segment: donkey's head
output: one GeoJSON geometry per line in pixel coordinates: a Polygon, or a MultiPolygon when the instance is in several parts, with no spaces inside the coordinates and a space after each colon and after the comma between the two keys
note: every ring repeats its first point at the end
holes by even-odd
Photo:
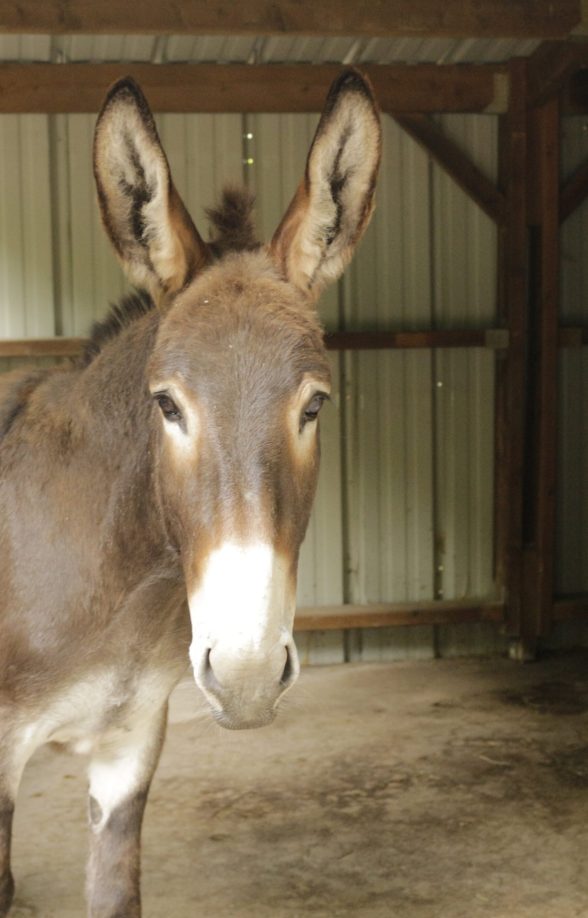
{"type": "Polygon", "coordinates": [[[369,86],[355,71],[347,71],[333,84],[308,157],[305,175],[269,246],[262,247],[254,241],[244,196],[230,193],[212,218],[223,231],[216,242],[207,244],[197,232],[174,186],[149,108],[137,85],[126,79],[112,87],[98,121],[95,142],[95,172],[104,225],[131,281],[149,291],[163,313],[148,370],[148,386],[153,398],[154,448],[158,497],[168,538],[181,554],[193,631],[190,655],[196,679],[220,723],[231,728],[258,726],[272,721],[278,700],[297,678],[299,666],[292,636],[298,555],[308,522],[317,479],[319,455],[318,415],[330,389],[329,370],[314,304],[322,287],[340,276],[370,218],[380,150],[379,118],[369,86]]]}

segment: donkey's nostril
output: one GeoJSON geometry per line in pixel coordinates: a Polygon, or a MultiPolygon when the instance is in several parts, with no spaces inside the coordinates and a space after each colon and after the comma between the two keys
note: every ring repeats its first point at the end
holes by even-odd
{"type": "Polygon", "coordinates": [[[221,687],[214,672],[211,661],[211,648],[207,648],[202,659],[201,665],[199,669],[199,675],[202,685],[209,691],[217,694],[221,687]]]}
{"type": "Polygon", "coordinates": [[[286,656],[286,660],[280,681],[280,684],[285,687],[291,684],[296,678],[298,674],[293,658],[293,655],[288,645],[285,646],[286,656]]]}

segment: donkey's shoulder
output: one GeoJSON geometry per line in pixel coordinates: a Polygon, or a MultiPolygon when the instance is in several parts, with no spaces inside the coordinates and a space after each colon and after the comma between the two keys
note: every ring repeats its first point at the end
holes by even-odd
{"type": "Polygon", "coordinates": [[[0,376],[0,442],[7,434],[16,420],[25,410],[33,393],[38,387],[52,372],[51,368],[43,369],[33,369],[29,367],[5,373],[0,376]]]}

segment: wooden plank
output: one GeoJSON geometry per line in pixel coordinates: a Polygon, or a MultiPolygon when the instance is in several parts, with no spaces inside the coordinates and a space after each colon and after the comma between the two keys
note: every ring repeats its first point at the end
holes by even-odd
{"type": "Polygon", "coordinates": [[[574,73],[582,66],[588,63],[588,49],[586,45],[577,41],[569,42],[548,41],[542,43],[539,47],[528,59],[528,103],[530,107],[536,107],[557,96],[566,85],[574,73]]]}
{"type": "Polygon", "coordinates": [[[560,224],[562,223],[581,205],[588,195],[588,158],[578,168],[572,175],[563,185],[560,192],[559,213],[560,224]]]}
{"type": "Polygon", "coordinates": [[[440,130],[438,126],[422,114],[395,115],[396,121],[453,179],[486,214],[498,224],[503,223],[505,211],[505,199],[501,191],[488,179],[459,147],[440,130]]]}
{"type": "Polygon", "coordinates": [[[529,368],[528,441],[525,479],[527,483],[523,597],[523,632],[532,640],[550,632],[554,589],[555,511],[557,431],[559,268],[559,99],[555,97],[530,113],[531,140],[529,169],[532,229],[536,243],[533,247],[530,260],[531,324],[531,349],[529,368]]]}
{"type": "Polygon", "coordinates": [[[81,352],[86,339],[59,337],[46,339],[22,339],[0,340],[0,358],[7,358],[24,357],[28,358],[49,357],[69,357],[78,356],[81,352]]]}
{"type": "Polygon", "coordinates": [[[571,621],[581,619],[588,620],[588,594],[583,596],[561,597],[556,597],[553,605],[552,616],[554,622],[571,621]]]}
{"type": "Polygon", "coordinates": [[[366,605],[341,605],[300,608],[295,615],[295,631],[326,630],[360,628],[373,628],[410,625],[423,626],[487,622],[504,623],[505,608],[503,603],[498,601],[443,601],[439,600],[410,603],[381,603],[366,605]]]}
{"type": "Polygon", "coordinates": [[[560,98],[555,96],[543,105],[537,115],[541,141],[537,148],[539,153],[541,226],[541,318],[540,335],[541,355],[539,397],[538,491],[537,580],[539,600],[538,613],[538,630],[540,635],[547,635],[552,628],[553,599],[555,591],[555,552],[557,476],[559,359],[558,354],[558,332],[560,285],[560,219],[559,215],[560,193],[559,181],[560,167],[560,98]]]}
{"type": "Polygon", "coordinates": [[[588,342],[588,326],[583,327],[579,326],[574,327],[570,326],[563,326],[558,328],[558,347],[563,348],[573,348],[585,346],[588,342]]]}
{"type": "Polygon", "coordinates": [[[562,114],[567,115],[584,115],[588,113],[588,60],[584,60],[582,67],[572,74],[565,87],[562,96],[562,114]]]}
{"type": "MultiPolygon", "coordinates": [[[[343,70],[340,65],[260,65],[87,63],[39,64],[0,64],[0,113],[93,113],[99,110],[108,87],[117,79],[130,74],[139,82],[155,112],[207,113],[321,112],[329,85],[343,70]]],[[[417,66],[395,65],[367,65],[360,68],[371,80],[381,109],[386,112],[498,112],[504,109],[506,72],[504,65],[455,65],[439,66],[427,64],[417,66]]]]}
{"type": "MultiPolygon", "coordinates": [[[[470,330],[455,329],[406,332],[328,332],[325,336],[326,347],[330,350],[416,349],[487,347],[500,351],[508,348],[508,335],[503,336],[504,329],[470,330]]],[[[46,339],[12,339],[0,340],[0,357],[78,356],[86,342],[84,338],[57,337],[46,339]]],[[[588,326],[563,326],[558,329],[557,338],[558,348],[579,347],[588,345],[588,326]]]]}
{"type": "Polygon", "coordinates": [[[508,348],[508,336],[500,335],[501,329],[454,329],[450,330],[432,330],[397,332],[355,332],[351,331],[337,332],[326,332],[325,341],[327,349],[332,350],[414,349],[487,347],[498,350],[508,348]]]}
{"type": "Polygon", "coordinates": [[[499,234],[499,285],[498,315],[509,331],[510,344],[506,359],[497,362],[497,383],[495,439],[496,444],[495,513],[496,575],[498,588],[505,594],[507,606],[507,626],[511,636],[521,633],[523,488],[526,372],[527,300],[527,259],[526,190],[527,160],[526,63],[516,59],[510,63],[511,94],[509,112],[500,124],[499,181],[506,198],[506,221],[499,234]]]}
{"type": "Polygon", "coordinates": [[[516,0],[488,0],[483,5],[477,0],[466,0],[442,4],[435,0],[397,0],[393,3],[360,4],[353,0],[316,0],[312,3],[301,3],[288,0],[250,0],[246,3],[227,3],[223,0],[150,0],[139,7],[116,0],[27,0],[23,2],[0,0],[1,31],[19,33],[82,34],[235,34],[258,35],[279,34],[324,35],[491,37],[527,37],[565,38],[582,23],[581,0],[516,0]]]}
{"type": "MultiPolygon", "coordinates": [[[[508,348],[508,337],[503,334],[501,329],[470,330],[465,328],[464,329],[440,330],[397,332],[328,332],[325,336],[325,343],[328,350],[367,350],[453,348],[487,347],[498,351],[508,348]]],[[[0,357],[47,357],[78,356],[87,340],[82,338],[55,337],[47,339],[22,339],[0,340],[0,357]]]]}

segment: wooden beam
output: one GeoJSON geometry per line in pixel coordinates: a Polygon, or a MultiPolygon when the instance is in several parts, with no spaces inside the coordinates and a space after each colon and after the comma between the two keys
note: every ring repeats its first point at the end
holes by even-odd
{"type": "Polygon", "coordinates": [[[574,73],[582,66],[588,63],[588,47],[585,43],[576,41],[572,42],[548,41],[541,44],[528,60],[528,106],[536,107],[557,96],[567,84],[574,73]]]}
{"type": "Polygon", "coordinates": [[[588,344],[588,326],[560,326],[558,330],[558,347],[563,348],[573,348],[582,347],[588,344]]]}
{"type": "Polygon", "coordinates": [[[499,624],[504,622],[505,614],[504,603],[497,601],[436,601],[393,603],[382,603],[366,605],[343,605],[300,608],[295,615],[295,631],[334,630],[356,628],[373,628],[414,625],[440,625],[487,622],[499,624]]]}
{"type": "Polygon", "coordinates": [[[434,330],[391,332],[378,331],[374,332],[367,331],[357,332],[350,331],[336,332],[327,332],[325,336],[326,347],[330,350],[368,350],[452,348],[486,348],[501,350],[508,348],[508,333],[501,329],[452,329],[450,330],[434,330]]]}
{"type": "Polygon", "coordinates": [[[553,621],[558,622],[580,620],[588,621],[588,595],[582,595],[580,596],[570,596],[556,597],[553,606],[553,621]]]}
{"type": "Polygon", "coordinates": [[[497,363],[496,394],[495,457],[495,536],[497,585],[504,591],[507,607],[508,630],[511,635],[521,635],[523,491],[526,375],[527,371],[526,348],[528,317],[527,290],[527,222],[526,218],[527,132],[527,95],[526,62],[514,59],[510,64],[511,91],[509,112],[500,122],[499,165],[499,181],[506,198],[506,220],[499,234],[498,316],[509,332],[510,344],[506,359],[497,363]]]}
{"type": "MultiPolygon", "coordinates": [[[[34,64],[0,64],[0,113],[97,113],[102,103],[107,89],[117,79],[130,74],[138,81],[156,112],[207,113],[321,112],[329,86],[342,70],[340,65],[297,65],[277,64],[257,65],[101,63],[34,64]]],[[[499,112],[505,109],[508,79],[503,65],[455,65],[439,66],[427,64],[417,66],[395,65],[367,65],[360,68],[371,80],[381,109],[386,112],[499,112]]]]}
{"type": "Polygon", "coordinates": [[[80,355],[86,339],[78,338],[55,337],[47,339],[18,339],[0,340],[0,358],[30,358],[53,357],[72,357],[80,355]]]}
{"type": "Polygon", "coordinates": [[[400,0],[363,4],[353,0],[315,0],[311,3],[292,2],[288,0],[249,0],[245,3],[228,3],[223,0],[150,0],[139,7],[116,0],[20,0],[0,0],[0,31],[18,33],[81,34],[142,34],[263,35],[276,34],[323,35],[491,37],[530,37],[565,38],[582,23],[582,5],[581,0],[488,0],[483,4],[476,0],[463,0],[441,4],[436,0],[400,0]]]}
{"type": "Polygon", "coordinates": [[[422,114],[394,115],[397,123],[420,145],[426,150],[429,154],[494,222],[499,224],[503,222],[505,211],[505,199],[501,191],[487,178],[461,149],[439,129],[437,125],[422,114]]]}
{"type": "Polygon", "coordinates": [[[585,60],[582,67],[572,74],[566,85],[562,98],[562,113],[566,115],[584,115],[588,113],[588,60],[585,60]]]}
{"type": "MultiPolygon", "coordinates": [[[[470,330],[455,329],[397,332],[327,332],[325,336],[326,347],[330,350],[365,350],[459,348],[488,348],[499,351],[507,350],[509,341],[508,332],[504,329],[470,330]]],[[[0,339],[0,358],[39,357],[74,357],[80,354],[87,338],[54,337],[45,339],[0,339]]],[[[588,346],[588,326],[563,326],[558,329],[557,339],[558,347],[564,348],[588,346]]]]}
{"type": "Polygon", "coordinates": [[[559,218],[561,223],[567,219],[582,203],[588,195],[588,158],[578,168],[566,181],[561,188],[559,207],[559,218]]]}
{"type": "Polygon", "coordinates": [[[548,633],[551,628],[554,588],[555,512],[557,431],[559,270],[559,101],[557,96],[530,112],[529,177],[530,260],[530,339],[527,429],[527,454],[525,467],[526,503],[524,531],[523,632],[531,640],[548,633]]]}
{"type": "MultiPolygon", "coordinates": [[[[463,348],[488,348],[499,352],[508,350],[509,337],[507,329],[468,330],[455,329],[399,332],[326,332],[325,339],[327,349],[336,351],[407,349],[463,348]]],[[[84,338],[55,337],[46,339],[10,339],[0,340],[0,358],[76,357],[80,354],[86,342],[84,338]]],[[[562,326],[557,331],[557,346],[561,348],[582,347],[588,345],[588,326],[562,326]]]]}
{"type": "MultiPolygon", "coordinates": [[[[326,332],[325,343],[328,350],[367,350],[457,348],[487,348],[498,351],[508,349],[508,333],[501,329],[472,330],[467,329],[408,331],[404,332],[364,331],[326,332]]],[[[87,340],[82,338],[55,337],[46,339],[18,339],[0,340],[0,358],[35,357],[70,357],[79,355],[87,340]]]]}

